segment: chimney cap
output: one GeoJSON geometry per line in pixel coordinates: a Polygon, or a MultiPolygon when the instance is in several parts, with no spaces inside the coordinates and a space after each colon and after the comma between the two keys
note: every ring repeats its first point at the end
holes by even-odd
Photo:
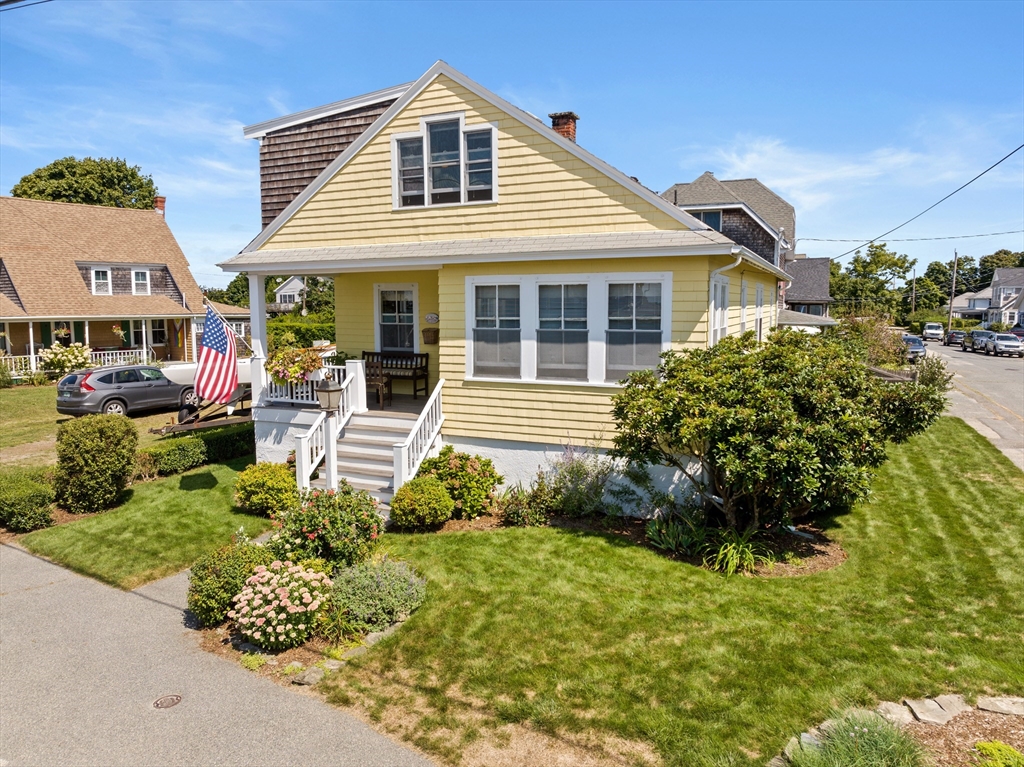
{"type": "Polygon", "coordinates": [[[575,112],[569,111],[549,113],[549,118],[554,119],[570,119],[578,121],[581,118],[575,112]]]}

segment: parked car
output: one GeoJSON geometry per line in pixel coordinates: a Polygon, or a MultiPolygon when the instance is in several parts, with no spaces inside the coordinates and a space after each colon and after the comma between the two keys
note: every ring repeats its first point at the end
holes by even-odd
{"type": "Polygon", "coordinates": [[[79,370],[69,374],[58,382],[56,412],[67,415],[101,414],[123,414],[143,410],[161,408],[180,408],[184,406],[198,406],[199,399],[190,383],[185,385],[172,382],[156,367],[145,365],[121,365],[79,370]]]}
{"type": "Polygon", "coordinates": [[[985,346],[985,352],[988,356],[994,353],[997,357],[1006,354],[1011,356],[1015,354],[1020,357],[1024,357],[1024,348],[1021,341],[1015,335],[1008,333],[999,333],[988,339],[985,346]]]}
{"type": "Polygon", "coordinates": [[[944,328],[941,323],[931,322],[929,323],[925,323],[923,327],[922,337],[925,342],[932,340],[937,341],[943,341],[944,328]]]}
{"type": "Polygon", "coordinates": [[[912,364],[916,364],[918,360],[923,359],[926,355],[926,349],[923,339],[917,336],[905,334],[901,337],[907,346],[906,354],[907,360],[912,364]]]}
{"type": "Polygon", "coordinates": [[[962,330],[950,330],[946,336],[944,342],[943,342],[945,346],[961,344],[966,334],[966,332],[962,330]]]}
{"type": "Polygon", "coordinates": [[[1024,327],[1018,325],[1010,329],[1009,332],[1014,335],[1019,339],[1024,340],[1024,327]]]}
{"type": "Polygon", "coordinates": [[[987,338],[996,334],[992,331],[978,329],[967,332],[961,343],[961,347],[963,351],[984,351],[987,338]]]}

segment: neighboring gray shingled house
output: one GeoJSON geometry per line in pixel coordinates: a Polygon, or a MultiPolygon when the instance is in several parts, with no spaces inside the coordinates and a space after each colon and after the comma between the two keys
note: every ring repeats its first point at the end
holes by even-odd
{"type": "Polygon", "coordinates": [[[792,283],[786,290],[784,296],[786,307],[792,311],[827,317],[829,313],[829,306],[833,301],[829,293],[831,260],[827,258],[798,258],[785,263],[784,269],[792,277],[792,283]]]}
{"type": "Polygon", "coordinates": [[[991,287],[991,302],[986,312],[985,320],[988,324],[995,323],[1006,323],[1013,325],[1021,320],[1016,307],[1017,299],[1024,291],[1024,268],[1014,267],[1012,268],[997,268],[994,272],[991,287]]]}
{"type": "Polygon", "coordinates": [[[793,206],[756,179],[717,180],[711,172],[706,172],[693,182],[674,185],[660,195],[739,244],[748,248],[772,264],[782,266],[795,240],[795,211],[793,206]]]}

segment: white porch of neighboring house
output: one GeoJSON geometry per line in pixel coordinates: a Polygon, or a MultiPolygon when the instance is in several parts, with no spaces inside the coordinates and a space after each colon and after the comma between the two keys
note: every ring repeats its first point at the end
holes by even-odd
{"type": "Polygon", "coordinates": [[[26,320],[5,318],[0,319],[0,363],[17,378],[43,370],[43,362],[39,352],[56,344],[67,346],[79,342],[90,350],[91,364],[95,366],[173,361],[190,362],[196,359],[199,328],[192,317],[146,317],[142,318],[102,317],[79,318],[67,317],[26,320]]]}
{"type": "MultiPolygon", "coordinates": [[[[326,359],[318,377],[341,383],[340,409],[330,413],[320,408],[316,389],[320,380],[284,385],[274,382],[266,371],[267,349],[267,314],[262,275],[250,273],[252,395],[257,461],[284,463],[293,452],[299,488],[322,487],[337,490],[341,478],[357,489],[365,490],[384,504],[389,502],[395,490],[415,475],[424,458],[440,452],[443,418],[441,392],[445,380],[438,380],[426,398],[396,394],[388,409],[379,409],[368,398],[364,360],[349,360],[343,365],[333,365],[326,359]]],[[[332,357],[333,346],[323,356],[332,357]]]]}

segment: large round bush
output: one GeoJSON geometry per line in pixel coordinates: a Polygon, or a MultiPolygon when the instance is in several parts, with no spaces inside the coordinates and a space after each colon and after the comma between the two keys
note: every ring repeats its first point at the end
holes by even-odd
{"type": "Polygon", "coordinates": [[[338,491],[303,491],[298,507],[275,516],[275,524],[279,529],[266,544],[280,558],[295,561],[319,558],[338,565],[347,566],[363,561],[369,556],[383,531],[383,521],[377,509],[377,502],[364,491],[355,491],[347,481],[341,480],[338,491]]]}
{"type": "Polygon", "coordinates": [[[200,625],[205,627],[217,625],[226,619],[231,608],[233,599],[245,587],[245,582],[259,565],[268,565],[274,561],[274,556],[266,547],[250,543],[242,543],[226,546],[199,559],[191,568],[187,598],[188,608],[195,616],[200,625]]]}
{"type": "Polygon", "coordinates": [[[344,614],[344,621],[350,629],[358,632],[381,630],[410,614],[422,604],[426,591],[426,582],[406,563],[385,557],[380,562],[367,562],[347,568],[336,574],[332,591],[332,601],[333,609],[344,614]]]}
{"type": "Polygon", "coordinates": [[[57,436],[57,467],[54,480],[57,502],[68,511],[74,513],[87,513],[103,510],[113,505],[127,485],[135,471],[135,456],[138,440],[136,427],[130,419],[122,415],[90,415],[63,423],[59,426],[57,436]]]}
{"type": "Polygon", "coordinates": [[[491,460],[455,451],[450,444],[441,449],[439,456],[424,460],[418,472],[419,476],[434,476],[443,483],[454,503],[453,516],[462,519],[473,519],[491,511],[494,506],[496,486],[502,483],[503,479],[496,471],[491,460]]]}
{"type": "Polygon", "coordinates": [[[272,516],[282,514],[297,507],[299,498],[295,478],[286,465],[271,463],[258,463],[247,468],[237,476],[235,488],[235,499],[238,506],[254,513],[272,516]]]}
{"type": "Polygon", "coordinates": [[[274,561],[268,566],[257,566],[253,575],[247,579],[243,588],[234,600],[235,607],[228,614],[235,622],[240,633],[258,646],[270,650],[288,649],[302,644],[315,626],[318,611],[325,605],[332,584],[325,574],[289,562],[274,561]]]}
{"type": "Polygon", "coordinates": [[[411,480],[398,489],[391,502],[391,521],[397,527],[403,529],[429,528],[438,526],[451,518],[455,505],[443,483],[435,477],[428,475],[411,480]]]}

